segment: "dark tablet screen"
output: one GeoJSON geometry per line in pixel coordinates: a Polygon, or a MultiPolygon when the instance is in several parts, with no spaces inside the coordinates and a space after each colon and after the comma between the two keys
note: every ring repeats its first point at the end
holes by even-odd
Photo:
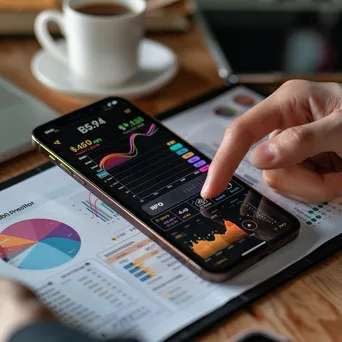
{"type": "Polygon", "coordinates": [[[296,3],[296,1],[286,1],[287,5],[282,6],[279,2],[275,5],[269,4],[263,6],[254,4],[235,6],[231,4],[235,1],[221,0],[198,0],[198,6],[200,14],[220,48],[221,52],[235,74],[255,74],[274,73],[299,74],[328,73],[342,71],[342,10],[328,4],[324,7],[314,6],[301,7],[288,5],[288,3],[296,3]]]}

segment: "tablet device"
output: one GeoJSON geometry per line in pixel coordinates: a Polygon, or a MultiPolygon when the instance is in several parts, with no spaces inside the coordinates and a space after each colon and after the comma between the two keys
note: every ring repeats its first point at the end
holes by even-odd
{"type": "Polygon", "coordinates": [[[237,75],[241,82],[276,82],[291,78],[307,78],[314,76],[342,73],[342,47],[341,43],[342,21],[342,7],[340,2],[334,1],[277,1],[197,0],[197,16],[208,46],[217,64],[220,76],[226,78],[232,74],[237,75]]]}
{"type": "Polygon", "coordinates": [[[34,148],[31,143],[31,134],[33,129],[38,125],[56,118],[58,114],[50,108],[25,92],[10,82],[1,77],[0,78],[0,162],[7,160],[34,148]]]}

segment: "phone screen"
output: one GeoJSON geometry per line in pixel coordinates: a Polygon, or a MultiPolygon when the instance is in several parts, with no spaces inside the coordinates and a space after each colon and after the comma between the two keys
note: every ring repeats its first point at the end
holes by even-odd
{"type": "Polygon", "coordinates": [[[214,199],[204,200],[200,195],[211,161],[204,155],[176,135],[129,103],[121,99],[106,99],[42,126],[35,130],[34,136],[57,155],[153,229],[203,268],[211,272],[221,272],[232,267],[244,259],[292,233],[298,229],[298,221],[290,214],[252,189],[239,179],[234,177],[225,191],[214,199]]]}

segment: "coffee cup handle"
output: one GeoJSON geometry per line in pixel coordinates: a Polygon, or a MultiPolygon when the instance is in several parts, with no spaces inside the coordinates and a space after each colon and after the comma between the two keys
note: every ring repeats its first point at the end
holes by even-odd
{"type": "Polygon", "coordinates": [[[57,45],[51,35],[48,29],[48,22],[55,22],[58,26],[62,34],[65,35],[64,30],[64,20],[63,15],[61,12],[53,10],[47,10],[40,13],[36,18],[34,24],[34,29],[35,35],[37,39],[40,44],[46,51],[50,53],[55,57],[61,62],[66,65],[68,64],[68,58],[66,52],[63,52],[57,45]]]}

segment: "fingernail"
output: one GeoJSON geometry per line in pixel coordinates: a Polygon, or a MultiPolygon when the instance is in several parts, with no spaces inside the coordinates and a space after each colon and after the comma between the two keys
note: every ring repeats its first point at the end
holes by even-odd
{"type": "Polygon", "coordinates": [[[265,166],[271,162],[275,159],[275,155],[270,145],[266,145],[266,146],[261,145],[252,150],[250,156],[250,160],[256,167],[261,168],[265,166]]]}
{"type": "Polygon", "coordinates": [[[209,191],[209,183],[208,178],[207,178],[201,190],[201,196],[204,197],[206,196],[208,191],[209,191]]]}

